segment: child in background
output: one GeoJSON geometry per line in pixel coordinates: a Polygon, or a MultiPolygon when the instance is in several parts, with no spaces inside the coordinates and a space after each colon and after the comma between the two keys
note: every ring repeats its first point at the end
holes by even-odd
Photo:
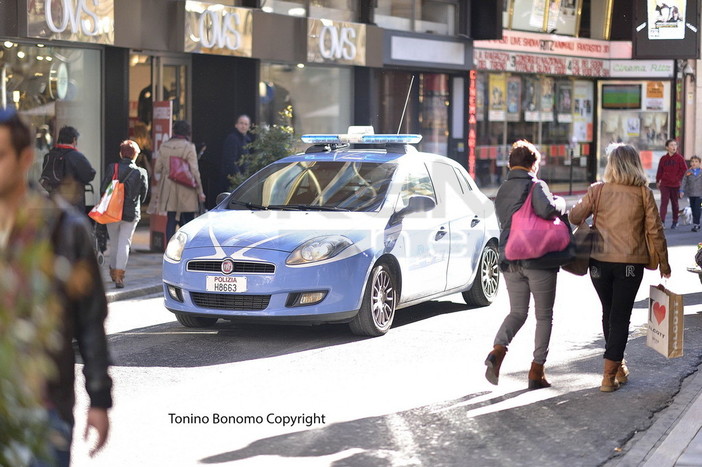
{"type": "Polygon", "coordinates": [[[702,210],[701,201],[702,203],[702,170],[700,169],[701,161],[700,157],[693,155],[690,159],[690,167],[685,173],[683,177],[680,192],[680,199],[684,196],[688,196],[693,218],[693,224],[692,231],[696,232],[700,230],[700,217],[702,210]]]}

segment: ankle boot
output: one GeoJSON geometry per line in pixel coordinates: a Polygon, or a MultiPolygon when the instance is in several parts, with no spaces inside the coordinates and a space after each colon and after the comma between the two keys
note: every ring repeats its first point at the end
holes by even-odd
{"type": "Polygon", "coordinates": [[[528,374],[528,386],[529,390],[545,388],[552,385],[546,380],[544,372],[544,365],[534,362],[532,362],[530,370],[528,374]]]}
{"type": "Polygon", "coordinates": [[[507,347],[502,345],[495,345],[492,351],[488,355],[485,361],[487,367],[485,375],[486,379],[493,385],[497,385],[499,380],[499,372],[501,364],[505,357],[507,351],[507,347]]]}
{"type": "Polygon", "coordinates": [[[124,284],[125,270],[117,269],[114,270],[115,276],[115,282],[116,288],[124,288],[124,284]]]}
{"type": "Polygon", "coordinates": [[[616,376],[622,362],[605,359],[604,362],[604,366],[603,379],[601,384],[600,391],[605,392],[612,392],[617,390],[620,386],[619,382],[616,380],[616,376]]]}
{"type": "Polygon", "coordinates": [[[625,360],[622,360],[618,370],[615,378],[617,382],[621,385],[626,384],[628,381],[628,377],[630,373],[625,360]]]}
{"type": "Polygon", "coordinates": [[[110,277],[113,283],[116,282],[115,269],[113,269],[110,265],[109,270],[110,277]]]}

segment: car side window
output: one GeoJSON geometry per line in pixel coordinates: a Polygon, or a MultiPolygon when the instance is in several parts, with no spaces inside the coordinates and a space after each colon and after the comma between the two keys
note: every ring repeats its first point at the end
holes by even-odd
{"type": "Polygon", "coordinates": [[[399,210],[407,206],[410,197],[415,195],[430,196],[436,203],[436,196],[433,184],[428,172],[424,164],[413,164],[409,169],[405,175],[401,186],[400,193],[396,209],[399,210]]]}
{"type": "Polygon", "coordinates": [[[472,188],[470,184],[463,173],[458,169],[454,167],[454,172],[455,172],[462,190],[464,194],[470,191],[472,191],[472,188]]]}

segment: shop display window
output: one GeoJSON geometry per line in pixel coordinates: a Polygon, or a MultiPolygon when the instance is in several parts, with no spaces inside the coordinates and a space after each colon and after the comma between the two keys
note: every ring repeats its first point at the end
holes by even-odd
{"type": "Polygon", "coordinates": [[[343,21],[352,22],[357,20],[355,11],[357,11],[357,0],[311,0],[309,7],[309,17],[329,19],[337,21],[343,21]]]}
{"type": "Polygon", "coordinates": [[[593,136],[594,82],[546,76],[479,72],[477,76],[476,117],[477,140],[476,155],[476,178],[480,186],[486,187],[499,185],[507,172],[509,150],[513,141],[526,138],[538,147],[543,157],[543,167],[538,176],[552,183],[567,183],[588,181],[587,162],[593,136]],[[571,159],[574,163],[571,171],[571,159]]]}
{"type": "Polygon", "coordinates": [[[375,21],[378,26],[389,29],[419,32],[443,35],[456,35],[456,19],[458,12],[458,2],[454,0],[391,0],[379,2],[375,10],[375,21]]]}
{"type": "Polygon", "coordinates": [[[303,17],[307,17],[306,0],[263,0],[261,3],[261,7],[262,11],[266,12],[292,16],[303,17]]]}
{"type": "Polygon", "coordinates": [[[259,85],[260,103],[260,124],[266,125],[277,124],[291,124],[298,135],[309,133],[345,133],[351,123],[353,107],[352,102],[352,68],[312,66],[297,66],[285,64],[262,63],[261,68],[261,81],[259,85]],[[281,112],[289,107],[292,109],[292,120],[287,120],[281,117],[281,112]]]}
{"type": "MultiPolygon", "coordinates": [[[[0,64],[2,76],[0,98],[2,107],[14,106],[31,124],[36,133],[35,161],[29,175],[31,180],[38,180],[44,156],[55,142],[59,129],[66,125],[75,127],[79,132],[78,149],[83,152],[98,173],[102,173],[101,120],[101,58],[99,50],[48,46],[41,44],[23,44],[7,40],[0,45],[0,64]]],[[[92,192],[100,191],[96,185],[99,181],[93,181],[92,192]]],[[[86,199],[88,205],[95,203],[90,195],[86,199]]]]}
{"type": "Polygon", "coordinates": [[[579,8],[583,0],[504,0],[503,23],[505,27],[516,30],[553,33],[561,35],[577,36],[577,16],[579,8]]]}

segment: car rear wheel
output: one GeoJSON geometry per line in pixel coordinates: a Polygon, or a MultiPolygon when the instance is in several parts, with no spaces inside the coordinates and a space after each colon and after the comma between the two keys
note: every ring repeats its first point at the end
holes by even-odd
{"type": "Polygon", "coordinates": [[[483,249],[476,275],[473,283],[470,289],[462,294],[465,301],[468,305],[479,306],[488,306],[493,302],[497,294],[499,282],[499,271],[498,267],[499,259],[497,248],[494,244],[490,243],[483,249]]]}
{"type": "Polygon", "coordinates": [[[365,336],[377,336],[384,335],[391,327],[394,317],[398,295],[394,279],[387,265],[378,263],[373,269],[366,286],[361,307],[358,313],[349,324],[352,333],[365,336]]]}
{"type": "Polygon", "coordinates": [[[193,328],[201,328],[210,327],[214,325],[218,320],[218,318],[214,318],[191,316],[186,314],[180,313],[175,313],[178,322],[182,325],[186,327],[193,328]]]}

